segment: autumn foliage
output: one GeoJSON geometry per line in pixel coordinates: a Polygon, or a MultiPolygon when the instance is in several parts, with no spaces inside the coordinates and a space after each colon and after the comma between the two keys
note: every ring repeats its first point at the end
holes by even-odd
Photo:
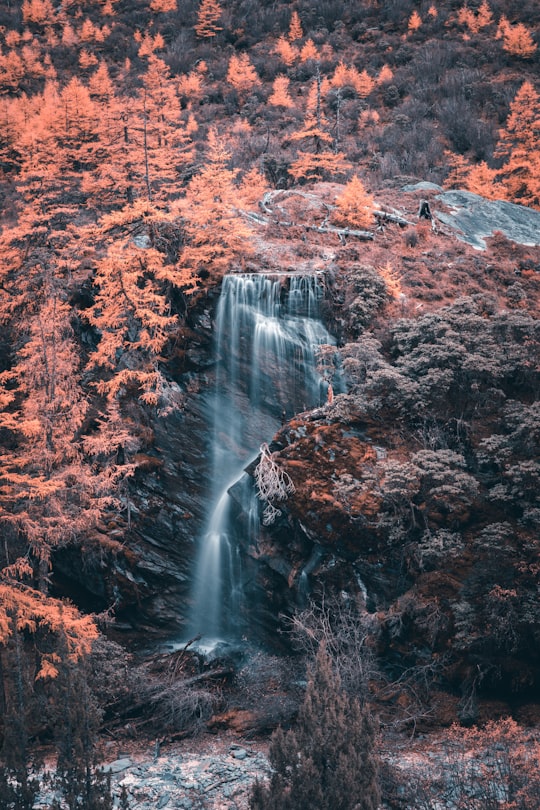
{"type": "MultiPolygon", "coordinates": [[[[138,3],[26,0],[0,8],[0,671],[0,703],[13,719],[20,685],[29,705],[55,683],[71,690],[99,634],[88,609],[120,611],[125,588],[138,608],[143,590],[136,567],[145,509],[136,503],[145,463],[159,464],[156,435],[172,419],[183,420],[196,387],[207,385],[198,344],[190,346],[197,324],[209,319],[223,274],[253,268],[261,241],[275,238],[276,254],[298,241],[293,267],[339,268],[341,254],[353,256],[348,278],[335,277],[343,311],[331,315],[343,349],[344,389],[327,406],[364,413],[376,421],[389,416],[416,445],[410,459],[389,458],[377,494],[384,549],[400,546],[400,588],[418,567],[427,575],[434,558],[465,566],[488,544],[512,549],[505,569],[518,581],[538,518],[532,499],[539,481],[528,446],[534,436],[533,329],[527,313],[538,263],[533,255],[519,260],[517,248],[497,243],[501,258],[492,263],[494,303],[481,302],[487,276],[466,274],[463,256],[432,256],[431,225],[415,226],[416,207],[406,232],[374,216],[373,188],[395,197],[404,184],[421,179],[540,209],[540,102],[537,69],[540,20],[537,3],[439,2],[432,4],[356,2],[235,4],[211,1],[150,0],[138,3]],[[324,214],[299,223],[261,214],[260,202],[268,190],[299,190],[324,197],[324,214]],[[348,239],[348,231],[370,231],[378,270],[363,266],[348,239]],[[378,326],[377,339],[363,333],[386,307],[400,310],[400,327],[378,326]],[[64,599],[58,560],[81,575],[69,591],[80,607],[64,599]],[[494,402],[501,412],[493,437],[473,433],[493,415],[494,402]],[[324,232],[328,249],[319,267],[309,239],[324,232]],[[485,523],[476,533],[462,522],[478,512],[485,523]],[[472,303],[455,302],[462,290],[472,291],[472,303]],[[431,317],[429,303],[443,312],[431,317]]],[[[514,582],[486,584],[475,568],[466,586],[480,604],[459,603],[452,615],[466,657],[498,655],[535,624],[534,607],[516,605],[514,582]],[[479,623],[486,629],[486,640],[475,635],[479,623]]],[[[374,483],[327,477],[350,510],[374,483]]],[[[402,625],[422,621],[402,604],[402,625]]],[[[396,616],[388,618],[396,646],[402,642],[396,616]]],[[[183,506],[181,521],[197,521],[183,506]]]]}

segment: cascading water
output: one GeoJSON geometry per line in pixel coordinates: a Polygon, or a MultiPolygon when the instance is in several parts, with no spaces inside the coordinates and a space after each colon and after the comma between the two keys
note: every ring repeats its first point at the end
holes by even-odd
{"type": "MultiPolygon", "coordinates": [[[[213,490],[209,499],[209,520],[200,544],[194,579],[190,633],[203,635],[204,643],[237,637],[240,596],[238,551],[230,518],[231,500],[227,492],[242,476],[244,468],[256,457],[261,442],[270,439],[284,419],[304,410],[319,405],[326,397],[327,385],[316,371],[316,346],[335,342],[320,320],[320,306],[323,290],[318,276],[269,276],[250,274],[225,276],[217,310],[215,343],[216,359],[216,381],[212,399],[213,422],[212,443],[213,490]]],[[[248,521],[255,540],[258,527],[258,513],[253,505],[248,521]]]]}

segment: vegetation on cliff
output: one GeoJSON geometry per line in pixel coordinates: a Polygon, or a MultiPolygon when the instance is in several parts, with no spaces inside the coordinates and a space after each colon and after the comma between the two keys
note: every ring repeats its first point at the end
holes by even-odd
{"type": "MultiPolygon", "coordinates": [[[[291,484],[283,514],[263,532],[262,550],[282,559],[287,578],[259,565],[257,593],[290,620],[298,579],[316,545],[323,553],[309,575],[318,611],[324,589],[346,592],[355,603],[360,626],[370,617],[370,655],[379,655],[381,692],[403,679],[410,694],[429,672],[429,700],[444,690],[455,702],[437,721],[477,719],[477,696],[527,698],[538,685],[538,552],[538,247],[518,245],[495,233],[482,255],[457,239],[443,221],[418,218],[419,203],[426,197],[437,212],[436,191],[399,191],[408,181],[425,180],[536,208],[540,208],[540,102],[537,75],[540,13],[536,2],[449,3],[295,2],[137,0],[87,3],[29,0],[0,8],[0,698],[4,752],[15,751],[0,789],[19,784],[21,803],[32,799],[24,768],[30,740],[52,737],[65,703],[76,735],[57,739],[61,765],[72,758],[79,770],[62,772],[66,797],[94,773],[93,736],[103,712],[122,703],[121,688],[101,687],[106,669],[97,625],[156,623],[161,590],[181,600],[181,587],[162,562],[169,554],[186,566],[200,521],[195,495],[204,482],[195,466],[198,439],[186,435],[197,421],[212,365],[206,354],[215,294],[225,271],[325,271],[327,319],[340,345],[320,351],[320,372],[329,384],[339,368],[344,390],[322,409],[287,421],[268,452],[291,484]],[[167,454],[167,428],[172,425],[185,454],[177,464],[167,454]],[[171,493],[171,482],[182,477],[183,494],[171,493]],[[83,696],[77,716],[71,696],[83,696]]],[[[205,692],[181,707],[140,672],[146,704],[168,706],[180,727],[216,707],[205,692]]],[[[111,646],[110,656],[122,670],[123,654],[111,646]]]]}

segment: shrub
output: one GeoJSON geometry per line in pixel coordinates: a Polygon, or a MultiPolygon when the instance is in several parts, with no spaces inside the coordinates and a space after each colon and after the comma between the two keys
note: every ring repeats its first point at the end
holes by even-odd
{"type": "Polygon", "coordinates": [[[374,749],[375,735],[372,721],[356,700],[351,698],[342,690],[339,676],[334,672],[324,644],[317,655],[315,667],[310,673],[305,699],[300,711],[296,727],[286,732],[279,729],[273,734],[269,754],[270,762],[274,770],[268,786],[256,781],[250,801],[251,810],[297,810],[301,808],[317,808],[321,810],[375,810],[379,807],[378,762],[374,749]]]}

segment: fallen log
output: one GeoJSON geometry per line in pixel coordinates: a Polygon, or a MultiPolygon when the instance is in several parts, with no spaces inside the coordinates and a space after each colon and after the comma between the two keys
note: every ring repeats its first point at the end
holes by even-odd
{"type": "Polygon", "coordinates": [[[240,211],[241,214],[259,224],[274,225],[281,227],[296,227],[321,233],[335,233],[342,239],[352,237],[366,241],[370,241],[374,239],[374,234],[372,231],[343,228],[327,225],[317,225],[272,219],[252,212],[240,211]]]}

